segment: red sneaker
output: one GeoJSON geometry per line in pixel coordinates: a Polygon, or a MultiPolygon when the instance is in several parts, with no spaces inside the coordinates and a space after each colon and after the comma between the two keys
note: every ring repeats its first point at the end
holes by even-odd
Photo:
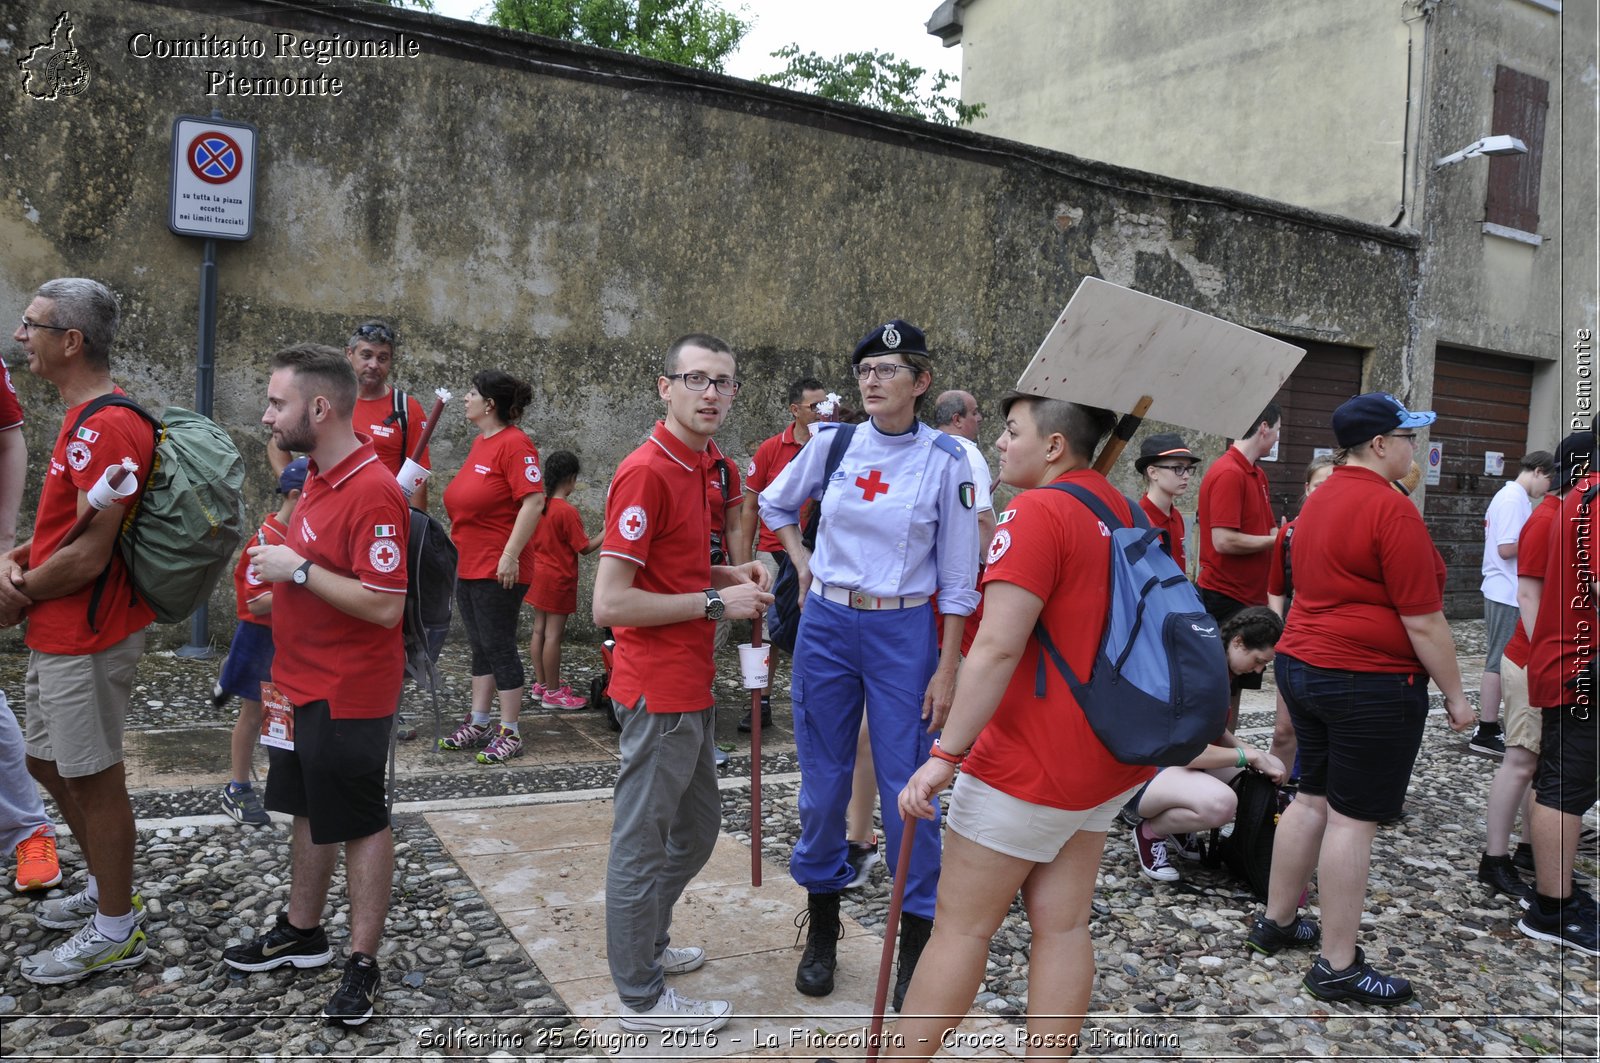
{"type": "Polygon", "coordinates": [[[20,892],[48,889],[60,883],[62,879],[53,831],[49,825],[41,825],[31,835],[16,846],[17,869],[14,888],[20,892]]]}

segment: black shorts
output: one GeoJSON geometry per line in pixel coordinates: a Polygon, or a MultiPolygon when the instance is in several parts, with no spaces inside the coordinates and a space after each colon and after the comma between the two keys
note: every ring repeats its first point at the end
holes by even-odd
{"type": "MultiPolygon", "coordinates": [[[[1249,605],[1216,591],[1197,587],[1202,602],[1209,614],[1221,625],[1249,605]]],[[[1251,672],[1244,675],[1232,677],[1231,693],[1235,695],[1242,689],[1258,690],[1263,686],[1263,673],[1251,672]]]]}
{"type": "Polygon", "coordinates": [[[1534,786],[1538,804],[1571,815],[1582,816],[1595,804],[1600,784],[1597,756],[1600,732],[1600,711],[1593,707],[1566,706],[1542,709],[1540,751],[1534,786]]]}
{"type": "Polygon", "coordinates": [[[1297,734],[1301,793],[1326,796],[1330,808],[1352,819],[1378,823],[1397,817],[1402,810],[1428,711],[1428,679],[1425,674],[1348,672],[1317,668],[1285,654],[1277,655],[1276,677],[1297,734]]]}
{"type": "Polygon", "coordinates": [[[269,748],[269,771],[264,801],[266,809],[308,819],[312,843],[323,845],[351,841],[375,834],[390,826],[385,789],[385,773],[393,716],[357,719],[332,719],[327,700],[294,706],[294,750],[269,748]]]}

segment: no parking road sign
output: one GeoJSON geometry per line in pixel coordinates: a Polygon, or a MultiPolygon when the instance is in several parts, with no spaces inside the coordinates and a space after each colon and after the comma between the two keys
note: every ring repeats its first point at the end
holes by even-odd
{"type": "Polygon", "coordinates": [[[253,199],[257,129],[252,124],[181,115],[174,122],[169,228],[181,235],[234,240],[247,240],[253,235],[253,199]]]}

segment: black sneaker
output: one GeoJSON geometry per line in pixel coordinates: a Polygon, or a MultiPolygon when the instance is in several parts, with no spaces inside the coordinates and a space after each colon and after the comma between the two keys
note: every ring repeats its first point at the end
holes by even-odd
{"type": "Polygon", "coordinates": [[[1477,875],[1477,880],[1486,885],[1492,890],[1517,900],[1526,908],[1533,895],[1533,888],[1526,883],[1517,872],[1509,856],[1493,856],[1483,853],[1477,875]]]}
{"type": "MultiPolygon", "coordinates": [[[[771,727],[773,721],[770,695],[763,695],[761,699],[761,724],[764,731],[771,727]]],[[[751,733],[753,726],[753,714],[748,708],[743,714],[737,726],[739,733],[751,733]]]]}
{"type": "Polygon", "coordinates": [[[1326,1001],[1352,1001],[1371,1005],[1392,1006],[1407,1003],[1413,999],[1414,993],[1408,980],[1381,974],[1365,963],[1363,952],[1358,946],[1352,966],[1335,972],[1320,955],[1302,981],[1304,986],[1315,998],[1326,1001]]]}
{"type": "Polygon", "coordinates": [[[347,962],[339,987],[323,1010],[324,1017],[352,1027],[361,1025],[371,1018],[380,980],[380,969],[373,957],[355,951],[347,962]]]}
{"type": "Polygon", "coordinates": [[[1526,911],[1518,922],[1517,927],[1526,936],[1577,950],[1589,956],[1600,956],[1600,928],[1597,924],[1597,914],[1592,898],[1586,905],[1576,892],[1556,913],[1544,915],[1536,902],[1526,911]]]}
{"type": "Polygon", "coordinates": [[[1290,926],[1281,926],[1270,920],[1263,914],[1255,919],[1246,941],[1247,947],[1263,955],[1271,956],[1285,948],[1313,948],[1320,943],[1321,938],[1319,925],[1307,917],[1298,916],[1290,926]]]}
{"type": "Polygon", "coordinates": [[[224,962],[237,970],[253,972],[269,970],[288,964],[303,969],[325,966],[332,960],[332,954],[325,933],[320,925],[309,931],[301,931],[290,924],[286,914],[280,913],[273,928],[249,943],[228,947],[223,954],[224,962]]]}
{"type": "Polygon", "coordinates": [[[1502,731],[1499,723],[1480,723],[1468,744],[1469,749],[1484,754],[1503,757],[1505,753],[1505,745],[1502,731]]]}
{"type": "MultiPolygon", "coordinates": [[[[214,683],[212,694],[210,700],[214,708],[219,709],[223,708],[231,700],[232,695],[225,691],[219,680],[214,683]]],[[[226,658],[223,663],[226,664],[226,658]]]]}
{"type": "Polygon", "coordinates": [[[880,861],[877,840],[875,836],[871,842],[865,843],[848,841],[847,859],[852,871],[852,879],[844,885],[844,889],[856,888],[866,882],[869,877],[871,867],[880,861]]]}

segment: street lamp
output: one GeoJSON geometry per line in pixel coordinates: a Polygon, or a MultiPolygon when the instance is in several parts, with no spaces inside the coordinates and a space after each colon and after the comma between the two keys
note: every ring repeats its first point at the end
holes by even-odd
{"type": "Polygon", "coordinates": [[[1526,144],[1516,137],[1502,134],[1485,137],[1460,150],[1440,158],[1433,165],[1434,170],[1480,155],[1497,156],[1519,154],[1526,154],[1528,150],[1526,144]]]}

